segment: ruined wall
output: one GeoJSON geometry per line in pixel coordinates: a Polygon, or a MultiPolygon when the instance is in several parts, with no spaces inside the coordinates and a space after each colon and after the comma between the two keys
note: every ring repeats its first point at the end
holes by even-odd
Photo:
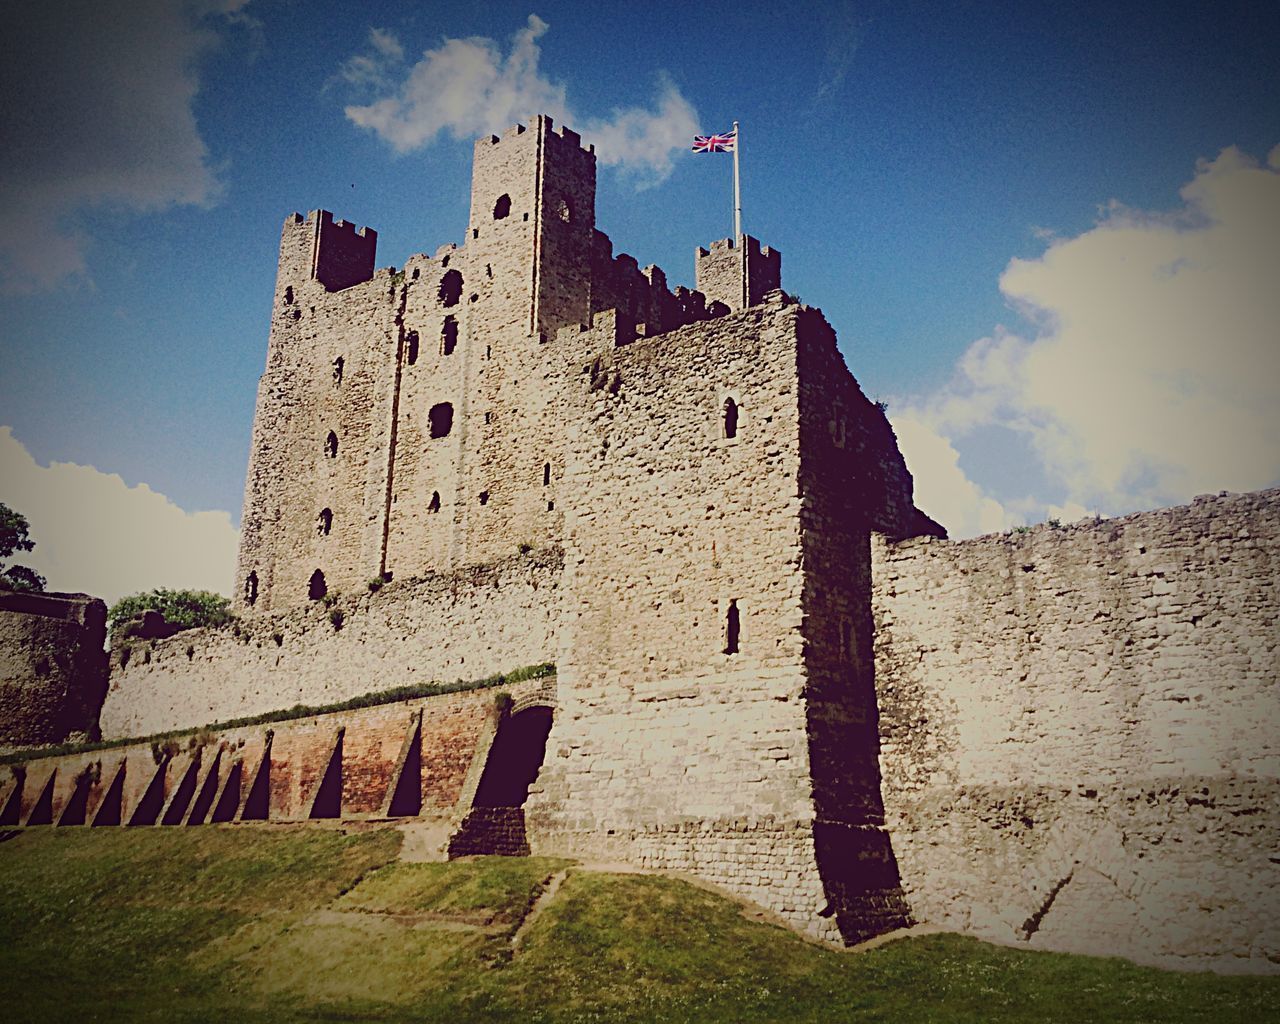
{"type": "MultiPolygon", "coordinates": [[[[0,765],[0,825],[182,825],[253,820],[298,821],[319,818],[431,817],[447,819],[456,828],[469,808],[475,779],[481,772],[498,713],[495,690],[483,689],[396,702],[362,709],[221,731],[207,731],[165,740],[0,765]]],[[[554,680],[538,679],[507,685],[501,691],[520,701],[554,689],[554,680]]],[[[441,856],[449,830],[440,833],[441,856]]]]}
{"type": "Polygon", "coordinates": [[[1095,954],[1116,954],[1167,966],[1274,971],[1280,962],[1275,852],[1280,846],[1280,658],[1275,566],[1280,549],[1280,491],[1199,500],[1188,506],[1057,529],[1049,527],[956,543],[925,540],[876,544],[874,556],[876,653],[885,808],[904,885],[915,917],[993,939],[1095,954]]]}
{"type": "Polygon", "coordinates": [[[286,612],[250,616],[222,627],[184,631],[164,640],[139,642],[112,652],[110,687],[101,717],[104,738],[136,736],[255,715],[301,704],[317,705],[415,683],[473,679],[555,659],[562,556],[554,549],[513,556],[496,564],[409,580],[396,580],[371,595],[366,588],[342,595],[331,606],[319,601],[286,612]]]}
{"type": "Polygon", "coordinates": [[[106,658],[104,652],[107,609],[101,600],[80,594],[41,594],[0,591],[0,749],[59,743],[69,740],[90,738],[95,731],[106,686],[106,658]]]}

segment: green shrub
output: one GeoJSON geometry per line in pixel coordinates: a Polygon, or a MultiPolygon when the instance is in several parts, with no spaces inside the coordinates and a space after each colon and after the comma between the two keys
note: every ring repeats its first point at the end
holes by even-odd
{"type": "Polygon", "coordinates": [[[222,595],[207,591],[177,590],[160,588],[122,598],[112,605],[109,612],[109,618],[113,626],[153,609],[163,615],[166,622],[184,629],[205,626],[218,626],[231,621],[234,617],[230,610],[230,599],[222,595]]]}

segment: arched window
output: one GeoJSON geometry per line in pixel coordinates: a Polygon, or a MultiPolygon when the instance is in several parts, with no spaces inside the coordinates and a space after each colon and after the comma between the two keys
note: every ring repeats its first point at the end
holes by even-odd
{"type": "Polygon", "coordinates": [[[550,463],[544,463],[543,472],[543,487],[549,486],[551,479],[551,468],[550,463]]]}
{"type": "Polygon", "coordinates": [[[332,526],[333,514],[329,508],[324,508],[319,513],[317,519],[317,533],[321,536],[326,536],[330,534],[332,526]]]}
{"type": "Polygon", "coordinates": [[[419,336],[417,331],[410,331],[406,336],[407,351],[406,354],[406,360],[409,365],[415,364],[417,360],[419,351],[419,336]]]}
{"type": "Polygon", "coordinates": [[[452,315],[447,315],[442,325],[441,344],[441,354],[447,356],[452,354],[456,348],[458,337],[458,323],[456,317],[452,315]]]}
{"type": "Polygon", "coordinates": [[[508,217],[511,210],[511,198],[507,193],[499,197],[494,206],[493,215],[494,220],[500,220],[508,217]]]}
{"type": "Polygon", "coordinates": [[[738,653],[740,636],[740,615],[736,599],[731,599],[729,604],[726,616],[725,644],[724,653],[729,656],[738,653]]]}
{"type": "Polygon", "coordinates": [[[308,596],[310,600],[319,600],[324,598],[327,594],[327,587],[324,575],[320,569],[316,569],[309,580],[308,596]]]}
{"type": "Polygon", "coordinates": [[[725,400],[723,411],[723,436],[727,439],[735,438],[738,430],[739,410],[734,398],[730,397],[725,400]]]}
{"type": "Polygon", "coordinates": [[[441,280],[438,292],[438,298],[441,304],[447,308],[457,305],[461,298],[463,286],[463,277],[455,268],[446,272],[441,280]]]}
{"type": "Polygon", "coordinates": [[[344,371],[344,360],[342,356],[338,356],[333,363],[333,380],[336,387],[342,383],[344,371]]]}
{"type": "Polygon", "coordinates": [[[251,571],[245,581],[244,596],[245,603],[250,606],[255,604],[258,594],[258,579],[256,571],[251,571]]]}
{"type": "Polygon", "coordinates": [[[435,490],[429,503],[427,511],[430,513],[437,513],[440,511],[441,503],[439,492],[435,490]]]}
{"type": "Polygon", "coordinates": [[[338,450],[338,437],[334,431],[330,431],[327,436],[324,447],[325,455],[331,458],[336,458],[338,450]]]}
{"type": "Polygon", "coordinates": [[[449,403],[439,403],[431,408],[429,412],[430,438],[442,438],[448,436],[451,430],[453,421],[453,406],[449,403]]]}

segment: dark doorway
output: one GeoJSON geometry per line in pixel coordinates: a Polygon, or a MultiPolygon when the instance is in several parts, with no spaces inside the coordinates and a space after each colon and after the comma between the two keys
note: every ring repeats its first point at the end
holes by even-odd
{"type": "Polygon", "coordinates": [[[473,803],[474,807],[522,807],[527,799],[529,788],[536,779],[542,765],[546,742],[552,720],[551,708],[537,705],[502,720],[491,749],[473,803]]]}

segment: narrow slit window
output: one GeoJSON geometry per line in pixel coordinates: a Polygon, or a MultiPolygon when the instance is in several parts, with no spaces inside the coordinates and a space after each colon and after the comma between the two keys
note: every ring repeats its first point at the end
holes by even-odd
{"type": "Polygon", "coordinates": [[[740,614],[736,599],[731,599],[729,604],[726,616],[725,639],[724,653],[729,656],[739,653],[740,631],[740,614]]]}
{"type": "Polygon", "coordinates": [[[443,323],[441,337],[441,353],[445,356],[452,355],[456,348],[458,339],[458,322],[455,316],[447,315],[443,323]]]}
{"type": "Polygon", "coordinates": [[[419,349],[419,336],[417,331],[410,331],[406,336],[407,351],[406,358],[408,365],[414,365],[418,359],[419,349]]]}
{"type": "Polygon", "coordinates": [[[308,596],[310,600],[322,600],[327,594],[327,587],[324,575],[320,569],[316,569],[309,580],[308,596]]]}
{"type": "Polygon", "coordinates": [[[258,577],[255,571],[251,571],[245,581],[244,596],[245,603],[250,606],[255,605],[258,594],[258,577]]]}
{"type": "Polygon", "coordinates": [[[489,491],[482,491],[479,495],[479,505],[484,506],[488,504],[489,498],[489,491]]]}
{"type": "Polygon", "coordinates": [[[430,437],[434,439],[448,436],[451,431],[453,420],[453,406],[449,403],[439,403],[431,408],[429,412],[430,437]]]}
{"type": "Polygon", "coordinates": [[[551,468],[550,463],[544,463],[543,470],[543,487],[548,487],[551,481],[551,468]]]}
{"type": "Polygon", "coordinates": [[[439,513],[441,506],[441,500],[439,492],[435,491],[433,493],[427,509],[429,513],[439,513]]]}
{"type": "Polygon", "coordinates": [[[328,434],[324,446],[324,451],[326,456],[330,458],[336,458],[338,451],[338,438],[335,432],[331,430],[328,434]]]}
{"type": "Polygon", "coordinates": [[[333,362],[333,381],[335,386],[341,385],[343,378],[345,362],[343,356],[338,356],[333,362]]]}
{"type": "Polygon", "coordinates": [[[739,416],[739,409],[737,404],[731,396],[725,400],[723,411],[723,436],[727,439],[735,438],[738,430],[739,416]]]}
{"type": "Polygon", "coordinates": [[[321,536],[328,536],[331,532],[333,517],[332,511],[328,508],[323,508],[317,516],[317,533],[321,536]]]}
{"type": "Polygon", "coordinates": [[[285,291],[284,302],[289,305],[294,305],[294,291],[292,286],[287,286],[285,291]]]}

